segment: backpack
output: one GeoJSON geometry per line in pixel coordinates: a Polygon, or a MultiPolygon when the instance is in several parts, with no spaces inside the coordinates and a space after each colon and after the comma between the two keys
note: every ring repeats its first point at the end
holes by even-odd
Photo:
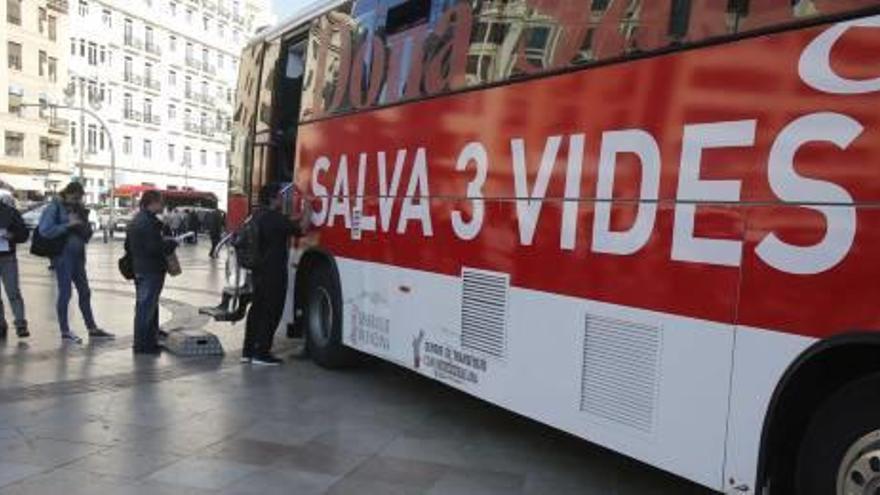
{"type": "Polygon", "coordinates": [[[237,234],[233,243],[238,264],[243,268],[250,270],[256,269],[260,265],[261,255],[259,219],[259,215],[254,214],[246,221],[237,234]]]}

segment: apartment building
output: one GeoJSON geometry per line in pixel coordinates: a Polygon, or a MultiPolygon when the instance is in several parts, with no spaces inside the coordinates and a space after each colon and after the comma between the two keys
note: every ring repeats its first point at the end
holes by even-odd
{"type": "Polygon", "coordinates": [[[268,0],[71,0],[71,27],[66,40],[69,60],[70,94],[76,103],[97,113],[106,126],[84,114],[72,119],[69,137],[74,174],[82,178],[90,201],[97,201],[106,195],[112,185],[150,185],[170,189],[190,189],[214,192],[224,205],[226,200],[231,122],[240,51],[257,29],[275,22],[268,0]],[[115,172],[111,173],[111,144],[115,151],[115,172]]]}
{"type": "Polygon", "coordinates": [[[20,197],[37,197],[62,187],[71,178],[66,147],[68,127],[63,115],[56,115],[48,110],[24,105],[42,103],[62,103],[67,79],[67,68],[64,54],[68,28],[68,0],[0,0],[0,21],[4,22],[0,34],[0,57],[6,65],[0,72],[0,174],[0,180],[13,187],[20,197]]]}

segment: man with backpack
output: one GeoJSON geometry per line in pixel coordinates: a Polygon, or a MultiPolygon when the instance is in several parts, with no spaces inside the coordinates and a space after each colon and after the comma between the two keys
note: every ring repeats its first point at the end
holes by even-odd
{"type": "Polygon", "coordinates": [[[282,364],[281,360],[272,355],[271,350],[275,333],[282,316],[288,284],[289,241],[291,236],[302,236],[305,229],[304,223],[309,215],[303,214],[300,223],[295,223],[282,213],[282,191],[279,184],[273,183],[263,187],[260,192],[260,207],[245,225],[240,235],[237,248],[241,264],[252,271],[253,289],[252,303],[247,317],[242,359],[243,363],[272,366],[282,364]]]}
{"type": "MultiPolygon", "coordinates": [[[[28,230],[21,215],[15,207],[15,202],[12,194],[3,194],[0,198],[0,277],[14,316],[14,325],[18,338],[24,338],[29,337],[28,325],[25,315],[25,308],[20,289],[19,278],[19,268],[16,253],[16,245],[27,241],[29,234],[28,230]]],[[[6,339],[8,331],[8,327],[3,306],[2,299],[0,299],[0,339],[6,339]]]]}
{"type": "Polygon", "coordinates": [[[32,253],[51,257],[55,270],[58,287],[56,308],[62,341],[82,344],[82,339],[70,330],[68,308],[72,293],[72,285],[76,286],[79,298],[79,307],[91,339],[111,339],[115,336],[99,328],[95,321],[91,304],[91,295],[86,268],[86,246],[94,233],[88,221],[88,212],[83,205],[84,188],[79,182],[72,182],[65,187],[60,194],[42,213],[32,245],[32,253]]]}

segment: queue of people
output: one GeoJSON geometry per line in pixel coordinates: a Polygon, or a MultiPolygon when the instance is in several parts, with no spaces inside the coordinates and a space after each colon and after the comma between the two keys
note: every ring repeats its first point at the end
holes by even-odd
{"type": "MultiPolygon", "coordinates": [[[[289,237],[304,235],[306,214],[296,223],[282,213],[283,192],[279,184],[268,184],[259,192],[260,206],[250,218],[258,240],[251,277],[253,290],[246,320],[242,362],[260,365],[278,365],[282,361],[271,353],[274,336],[281,319],[288,283],[289,237]]],[[[137,354],[159,354],[159,303],[169,269],[169,259],[176,251],[181,234],[198,231],[200,226],[190,219],[194,212],[173,211],[162,220],[159,216],[165,209],[161,192],[148,190],[141,196],[140,209],[128,228],[125,244],[136,292],[133,351],[137,354]]],[[[84,340],[70,328],[68,313],[73,287],[77,290],[79,307],[90,339],[112,339],[116,336],[97,325],[91,303],[91,293],[86,265],[86,247],[93,234],[83,202],[84,191],[81,184],[74,182],[65,187],[43,212],[34,236],[31,252],[51,258],[57,285],[56,314],[62,341],[80,344],[84,340]]],[[[28,241],[29,233],[11,195],[0,197],[0,281],[12,308],[15,332],[21,339],[29,336],[24,302],[20,291],[16,245],[28,241]]],[[[205,225],[212,243],[211,256],[215,257],[225,220],[220,210],[206,214],[205,225]]],[[[7,337],[8,326],[0,297],[0,339],[7,337]]]]}

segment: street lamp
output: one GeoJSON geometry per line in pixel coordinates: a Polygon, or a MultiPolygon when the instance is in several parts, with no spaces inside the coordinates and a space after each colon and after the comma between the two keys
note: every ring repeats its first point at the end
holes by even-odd
{"type": "Polygon", "coordinates": [[[110,196],[110,206],[109,225],[115,225],[115,166],[116,156],[113,138],[105,121],[94,111],[81,107],[77,107],[70,105],[65,105],[51,104],[47,102],[45,103],[22,103],[19,107],[37,107],[43,109],[47,108],[51,110],[51,115],[54,117],[58,110],[71,110],[84,112],[94,119],[101,125],[102,131],[107,133],[110,154],[110,178],[109,182],[110,196]]]}

